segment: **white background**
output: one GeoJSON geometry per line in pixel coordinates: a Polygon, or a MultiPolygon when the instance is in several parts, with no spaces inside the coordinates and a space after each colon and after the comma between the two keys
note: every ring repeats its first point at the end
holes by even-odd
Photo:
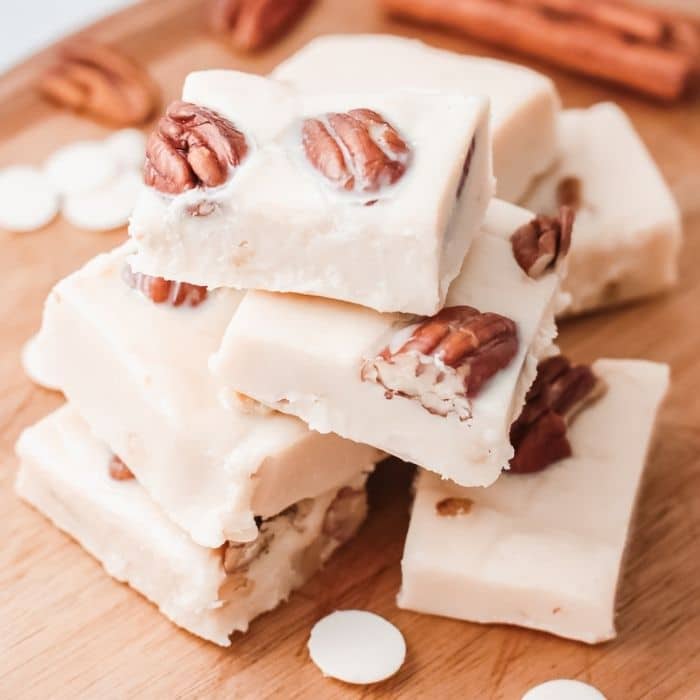
{"type": "Polygon", "coordinates": [[[51,44],[59,38],[116,10],[134,3],[137,0],[0,0],[0,73],[42,48],[51,44]]]}

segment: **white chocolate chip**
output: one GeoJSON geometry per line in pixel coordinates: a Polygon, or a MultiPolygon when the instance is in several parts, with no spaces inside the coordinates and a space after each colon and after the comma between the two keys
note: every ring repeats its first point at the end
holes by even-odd
{"type": "Polygon", "coordinates": [[[311,658],[323,674],[348,683],[367,684],[381,681],[395,674],[404,662],[406,651],[405,641],[400,631],[392,624],[374,613],[358,610],[335,611],[318,621],[312,629],[308,645],[311,658]]]}
{"type": "Polygon", "coordinates": [[[594,687],[581,681],[562,679],[558,679],[545,682],[528,690],[522,698],[522,700],[606,700],[605,696],[594,687]]]}
{"type": "Polygon", "coordinates": [[[78,141],[62,147],[52,154],[46,162],[45,167],[46,174],[53,185],[61,194],[72,195],[86,192],[100,188],[110,182],[116,176],[120,169],[118,161],[102,141],[78,141]]]}
{"type": "Polygon", "coordinates": [[[105,146],[123,169],[141,170],[145,159],[146,137],[142,132],[136,129],[130,128],[116,131],[105,140],[105,146]]]}
{"type": "Polygon", "coordinates": [[[111,230],[126,225],[136,202],[141,182],[140,176],[132,171],[126,171],[111,182],[97,190],[87,192],[66,197],[62,210],[64,217],[72,224],[78,228],[86,230],[101,231],[111,230]]]}
{"type": "Polygon", "coordinates": [[[58,195],[51,183],[41,171],[31,166],[13,166],[0,171],[0,228],[10,231],[19,232],[31,231],[42,227],[50,222],[57,213],[59,204],[58,195]]]}
{"type": "Polygon", "coordinates": [[[23,369],[29,378],[35,383],[47,389],[58,391],[59,389],[56,383],[51,376],[45,365],[38,341],[38,336],[35,335],[26,342],[23,347],[21,353],[21,361],[23,369]]]}

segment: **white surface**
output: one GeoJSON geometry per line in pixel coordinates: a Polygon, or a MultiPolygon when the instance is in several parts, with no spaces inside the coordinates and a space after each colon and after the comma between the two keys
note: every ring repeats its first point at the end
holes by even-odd
{"type": "Polygon", "coordinates": [[[62,2],[55,0],[32,0],[28,2],[17,2],[13,0],[3,0],[0,4],[0,20],[2,24],[2,42],[0,42],[0,72],[5,71],[13,65],[64,36],[104,16],[129,5],[135,4],[136,0],[70,0],[62,2]]]}
{"type": "Polygon", "coordinates": [[[59,205],[58,193],[48,178],[39,169],[29,166],[15,165],[0,171],[0,229],[16,232],[26,232],[38,229],[49,223],[57,213],[59,205]]]}
{"type": "Polygon", "coordinates": [[[478,96],[410,89],[343,93],[310,94],[266,78],[234,71],[212,70],[189,74],[182,90],[183,99],[218,112],[245,134],[249,152],[223,185],[215,188],[196,187],[171,197],[145,185],[128,229],[139,250],[132,267],[148,274],[207,286],[292,292],[345,300],[380,310],[430,314],[438,310],[480,224],[493,190],[487,100],[478,96]],[[373,109],[394,126],[411,150],[405,172],[399,180],[374,192],[354,193],[337,190],[307,159],[302,144],[302,120],[356,108],[373,109]],[[475,143],[470,169],[459,198],[457,193],[471,144],[475,143]],[[213,208],[207,216],[192,216],[191,210],[204,202],[213,208]]]}
{"type": "Polygon", "coordinates": [[[126,128],[114,132],[105,139],[105,144],[107,148],[116,159],[121,167],[136,170],[140,173],[144,164],[146,143],[147,138],[145,134],[139,130],[134,128],[126,128]]]}
{"type": "Polygon", "coordinates": [[[91,261],[57,285],[47,300],[40,338],[46,368],[95,433],[127,463],[151,498],[200,545],[218,546],[228,539],[243,541],[257,536],[253,515],[268,517],[297,501],[337,486],[378,459],[377,450],[328,435],[313,433],[300,421],[278,413],[264,416],[234,408],[228,410],[218,401],[217,388],[207,369],[207,358],[218,346],[225,329],[243,294],[229,289],[215,290],[196,308],[156,304],[123,282],[122,270],[132,246],[128,244],[91,261]]]}
{"type": "Polygon", "coordinates": [[[600,103],[590,108],[565,110],[559,117],[560,156],[556,166],[536,182],[524,200],[524,206],[539,213],[552,214],[559,208],[556,199],[557,186],[563,178],[576,177],[581,184],[581,203],[574,224],[568,271],[563,287],[572,295],[568,313],[584,312],[599,307],[650,295],[667,289],[676,282],[678,258],[681,241],[681,220],[679,211],[669,188],[630,120],[618,106],[612,103],[600,103]]]}
{"type": "Polygon", "coordinates": [[[318,621],[312,629],[308,645],[311,658],[323,674],[352,684],[367,684],[381,681],[395,674],[404,662],[406,651],[405,641],[400,631],[392,624],[380,616],[370,612],[359,610],[345,610],[334,612],[318,621]]]}
{"type": "Polygon", "coordinates": [[[558,299],[559,273],[549,272],[537,280],[528,277],[516,263],[508,236],[533,216],[530,212],[494,199],[487,213],[484,230],[473,243],[459,275],[450,288],[447,299],[450,306],[469,305],[483,312],[496,312],[516,322],[520,348],[510,364],[494,375],[472,401],[473,420],[460,421],[454,413],[444,417],[430,412],[419,401],[398,395],[388,400],[383,386],[361,378],[364,361],[376,357],[396,333],[416,319],[399,314],[382,314],[359,306],[295,295],[249,292],[240,304],[210,365],[226,396],[237,390],[285,413],[297,415],[319,432],[333,432],[378,448],[466,485],[491,485],[512,455],[508,429],[524,404],[524,396],[535,375],[537,361],[548,349],[555,335],[554,312],[558,299]],[[491,218],[497,220],[497,227],[491,227],[491,218]]]}
{"type": "Polygon", "coordinates": [[[592,369],[608,386],[607,394],[578,414],[568,431],[573,456],[534,474],[504,474],[489,489],[461,488],[424,470],[417,477],[414,502],[402,562],[402,584],[397,603],[401,608],[477,622],[515,624],[590,643],[598,643],[615,637],[615,596],[632,514],[658,407],[668,388],[669,372],[666,365],[638,360],[597,360],[592,369]],[[461,515],[441,515],[437,506],[445,498],[466,499],[472,503],[461,515]]]}
{"type": "Polygon", "coordinates": [[[606,700],[605,696],[593,686],[580,681],[564,679],[556,679],[541,684],[532,688],[523,695],[522,700],[606,700]]]}
{"type": "MultiPolygon", "coordinates": [[[[116,481],[109,476],[108,465],[112,452],[92,434],[73,407],[67,405],[23,431],[16,448],[21,461],[16,486],[19,495],[32,504],[100,561],[109,575],[126,582],[156,604],[164,614],[179,626],[223,646],[229,646],[229,634],[233,631],[246,631],[251,620],[260,614],[275,607],[317,570],[339,545],[337,540],[322,533],[326,514],[336,495],[336,490],[320,494],[307,504],[300,522],[293,520],[293,514],[273,518],[262,525],[261,532],[269,535],[265,556],[254,557],[247,571],[227,575],[222,566],[222,551],[197,545],[162,512],[136,480],[116,481]]],[[[350,482],[351,489],[359,490],[364,487],[364,475],[350,482]]]]}

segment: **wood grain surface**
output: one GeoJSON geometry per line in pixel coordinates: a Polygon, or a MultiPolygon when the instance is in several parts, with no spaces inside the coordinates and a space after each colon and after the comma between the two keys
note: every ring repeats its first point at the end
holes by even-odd
{"type": "MultiPolygon", "coordinates": [[[[400,583],[399,564],[408,517],[410,472],[403,464],[389,463],[371,480],[372,515],[359,535],[286,605],[256,621],[247,635],[235,637],[231,649],[220,649],[175,628],[139,595],[108,577],[94,560],[14,495],[12,485],[17,466],[12,447],[20,430],[57,406],[61,397],[33,386],[20,370],[19,348],[39,325],[42,301],[52,285],[96,253],[112,247],[124,238],[125,231],[99,235],[76,231],[59,218],[44,230],[19,236],[0,232],[0,506],[3,539],[0,551],[0,698],[105,698],[364,697],[518,699],[531,685],[556,677],[578,678],[596,685],[611,699],[700,699],[700,163],[700,106],[697,102],[669,109],[532,64],[555,78],[566,106],[585,106],[604,99],[615,99],[627,110],[663,170],[684,212],[686,237],[680,286],[667,297],[564,324],[562,346],[580,361],[602,356],[647,358],[671,363],[674,384],[662,412],[641,495],[619,597],[618,639],[595,648],[522,629],[470,624],[397,610],[394,600],[400,583]],[[327,611],[355,606],[375,611],[396,623],[407,637],[407,663],[396,677],[371,688],[353,688],[323,678],[307,658],[306,643],[311,624],[327,611]]],[[[168,100],[177,96],[184,76],[193,69],[227,66],[264,73],[315,35],[330,32],[387,31],[420,38],[454,50],[517,59],[462,39],[389,21],[381,16],[371,0],[319,0],[300,25],[279,44],[253,57],[237,55],[205,35],[199,1],[164,0],[141,4],[94,26],[88,33],[114,43],[148,64],[168,100]]],[[[47,57],[44,52],[0,79],[0,168],[15,162],[40,162],[61,143],[106,133],[100,127],[42,103],[30,87],[47,57]]]]}

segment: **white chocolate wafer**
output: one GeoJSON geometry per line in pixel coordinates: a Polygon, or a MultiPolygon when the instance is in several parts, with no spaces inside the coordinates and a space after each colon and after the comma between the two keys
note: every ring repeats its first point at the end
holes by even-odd
{"type": "Polygon", "coordinates": [[[48,178],[39,169],[29,166],[11,166],[0,171],[0,229],[16,232],[26,232],[41,228],[50,222],[58,212],[59,204],[58,194],[48,178]]]}
{"type": "Polygon", "coordinates": [[[45,173],[57,191],[64,195],[78,194],[97,189],[110,182],[117,174],[120,168],[119,163],[102,141],[76,141],[63,146],[53,153],[47,160],[44,167],[45,173]]]}

